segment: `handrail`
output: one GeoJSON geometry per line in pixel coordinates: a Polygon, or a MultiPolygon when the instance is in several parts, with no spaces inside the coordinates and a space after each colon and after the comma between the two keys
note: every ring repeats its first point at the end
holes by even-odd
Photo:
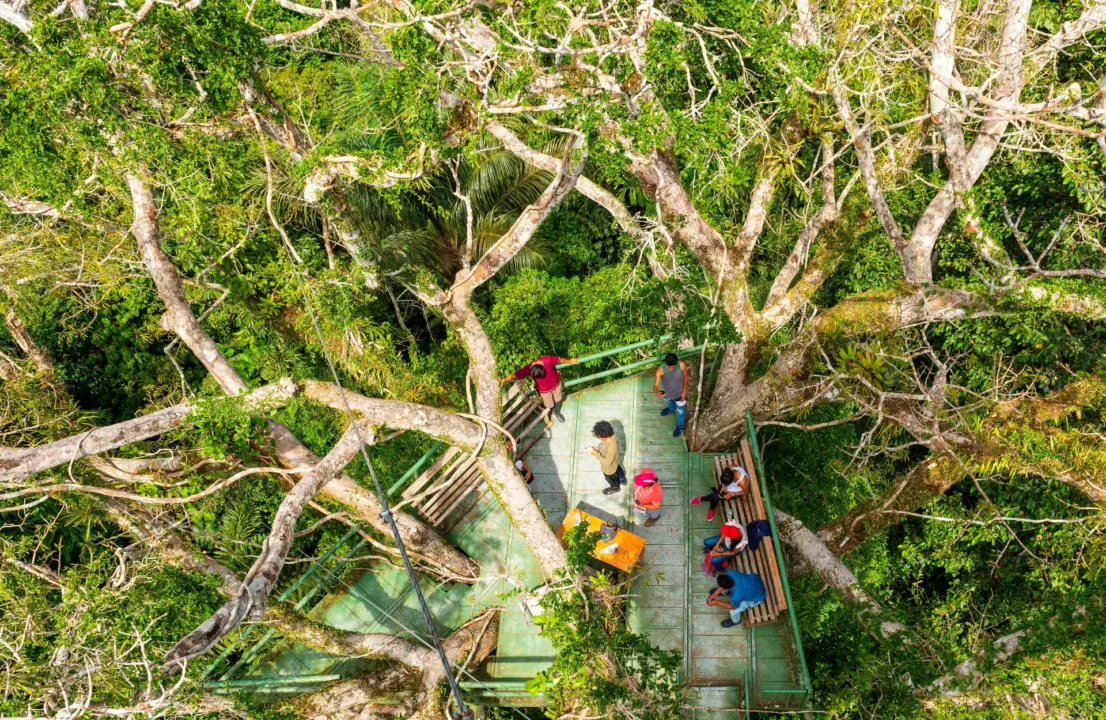
{"type": "MultiPolygon", "coordinates": [[[[636,349],[670,340],[673,335],[667,334],[658,337],[624,346],[617,348],[602,351],[577,358],[578,363],[585,363],[636,349]]],[[[571,365],[562,363],[557,365],[557,369],[562,369],[571,365]]]]}
{"type": "Polygon", "coordinates": [[[408,480],[416,474],[431,456],[435,452],[445,444],[439,441],[432,445],[420,459],[412,466],[389,488],[388,493],[389,497],[393,494],[408,480]]]}
{"type": "Polygon", "coordinates": [[[750,410],[746,409],[746,419],[747,437],[755,465],[756,473],[773,539],[773,546],[780,572],[780,578],[786,601],[800,667],[804,698],[810,693],[812,686],[807,666],[798,623],[791,594],[773,509],[767,487],[766,478],[756,436],[756,431],[750,410]]]}

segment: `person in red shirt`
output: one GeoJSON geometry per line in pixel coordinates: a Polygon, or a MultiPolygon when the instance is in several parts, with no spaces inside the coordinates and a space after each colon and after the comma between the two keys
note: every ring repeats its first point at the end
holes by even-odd
{"type": "Polygon", "coordinates": [[[644,468],[634,479],[635,486],[634,497],[634,506],[636,510],[644,511],[647,518],[644,523],[644,527],[651,527],[659,520],[663,491],[654,471],[648,468],[644,468]]]}
{"type": "Polygon", "coordinates": [[[528,377],[532,378],[545,408],[550,409],[561,423],[566,420],[560,410],[563,399],[563,388],[560,375],[556,368],[556,364],[578,364],[578,358],[567,359],[549,355],[541,357],[529,364],[520,368],[503,379],[501,385],[505,385],[512,380],[521,380],[528,377]]]}

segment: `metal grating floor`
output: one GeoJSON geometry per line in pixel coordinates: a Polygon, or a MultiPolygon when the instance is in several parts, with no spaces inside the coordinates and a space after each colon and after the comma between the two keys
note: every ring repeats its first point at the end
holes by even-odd
{"type": "MultiPolygon", "coordinates": [[[[531,447],[526,459],[535,476],[531,489],[553,527],[559,527],[568,509],[576,506],[643,536],[648,542],[633,586],[628,615],[631,627],[648,635],[658,646],[683,652],[685,681],[696,688],[689,699],[691,716],[707,718],[742,706],[745,672],[755,679],[752,706],[773,704],[764,689],[797,686],[799,675],[789,628],[783,623],[752,628],[721,628],[726,612],[705,606],[706,596],[717,583],[700,572],[702,539],[717,533],[720,519],[706,523],[704,507],[687,505],[690,497],[710,490],[712,457],[688,452],[683,438],[672,438],[675,419],[658,415],[664,404],[652,394],[652,372],[574,393],[563,404],[566,423],[556,423],[531,447]],[[665,492],[661,520],[651,528],[632,524],[630,488],[612,497],[601,494],[606,484],[596,460],[585,449],[596,443],[590,428],[600,419],[614,424],[629,480],[644,466],[656,470],[665,492]]],[[[447,634],[493,604],[504,604],[496,654],[487,665],[488,677],[499,683],[521,683],[551,665],[553,649],[517,603],[508,600],[519,585],[533,588],[541,581],[534,559],[492,495],[485,490],[452,517],[449,538],[481,563],[486,580],[473,586],[441,585],[424,580],[422,586],[440,633],[447,634]]],[[[316,619],[335,627],[362,632],[387,632],[407,636],[425,636],[424,623],[404,572],[386,566],[372,568],[350,586],[331,594],[315,611],[316,619]]],[[[273,652],[258,670],[261,676],[338,673],[346,661],[287,644],[273,652]]]]}

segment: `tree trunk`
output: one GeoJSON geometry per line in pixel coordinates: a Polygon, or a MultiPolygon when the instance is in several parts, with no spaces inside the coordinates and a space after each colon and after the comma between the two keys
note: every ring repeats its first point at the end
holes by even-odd
{"type": "Polygon", "coordinates": [[[356,423],[348,429],[333,449],[304,476],[283,499],[273,520],[271,530],[258,557],[255,561],[236,595],[191,633],[179,641],[163,660],[167,665],[186,660],[208,651],[248,616],[256,620],[261,618],[267,606],[268,598],[279,577],[292,542],[296,523],[303,510],[325,484],[335,477],[357,454],[363,443],[371,444],[375,439],[372,429],[356,423]]]}
{"type": "MultiPolygon", "coordinates": [[[[169,330],[176,332],[208,370],[228,395],[238,394],[248,386],[192,315],[178,274],[170,259],[160,248],[155,208],[152,195],[141,179],[129,173],[127,177],[133,199],[135,224],[134,233],[147,268],[168,311],[163,322],[169,330]]],[[[475,576],[474,563],[431,528],[403,511],[394,515],[398,525],[409,532],[404,536],[415,551],[435,558],[457,576],[475,576]]],[[[343,474],[323,489],[323,494],[340,503],[348,505],[358,519],[387,533],[391,530],[381,517],[382,507],[373,493],[362,491],[351,478],[343,474]]],[[[280,423],[269,421],[269,430],[274,442],[278,459],[285,468],[306,467],[318,461],[317,457],[280,423]]]]}
{"type": "MultiPolygon", "coordinates": [[[[28,478],[35,473],[160,435],[182,424],[195,406],[191,403],[181,403],[143,416],[109,426],[93,429],[81,434],[43,445],[30,448],[12,448],[0,450],[0,481],[14,482],[28,478]]],[[[293,396],[296,387],[288,379],[257,389],[244,398],[246,408],[270,408],[281,405],[293,396]]],[[[288,467],[303,467],[306,465],[291,465],[288,467]]]]}

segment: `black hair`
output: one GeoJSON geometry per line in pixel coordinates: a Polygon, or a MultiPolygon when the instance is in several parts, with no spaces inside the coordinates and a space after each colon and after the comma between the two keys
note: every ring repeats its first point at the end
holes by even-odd
{"type": "Polygon", "coordinates": [[[543,364],[539,363],[536,363],[531,366],[530,373],[532,378],[543,379],[546,375],[546,370],[543,364]]]}
{"type": "Polygon", "coordinates": [[[718,577],[718,586],[725,590],[729,590],[733,588],[734,584],[733,580],[728,574],[723,574],[718,577]]]}
{"type": "Polygon", "coordinates": [[[593,433],[595,436],[603,439],[612,437],[614,434],[614,429],[610,422],[603,420],[595,423],[593,427],[593,433]]]}
{"type": "Polygon", "coordinates": [[[669,352],[665,355],[664,360],[665,365],[669,367],[674,367],[678,365],[679,360],[677,354],[669,352]]]}
{"type": "Polygon", "coordinates": [[[734,473],[732,468],[725,468],[721,473],[720,477],[720,481],[723,486],[728,485],[734,480],[734,473]]]}

